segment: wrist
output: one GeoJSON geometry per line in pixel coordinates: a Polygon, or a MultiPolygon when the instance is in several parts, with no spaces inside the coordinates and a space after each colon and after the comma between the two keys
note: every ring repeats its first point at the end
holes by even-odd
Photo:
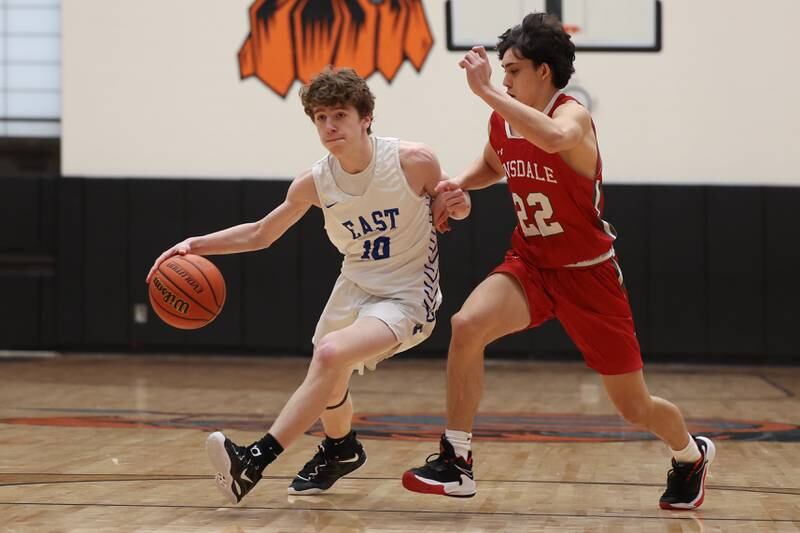
{"type": "Polygon", "coordinates": [[[463,196],[464,194],[465,206],[462,213],[456,214],[454,213],[449,217],[455,220],[462,220],[468,217],[471,212],[471,201],[470,194],[466,191],[462,191],[463,196]]]}

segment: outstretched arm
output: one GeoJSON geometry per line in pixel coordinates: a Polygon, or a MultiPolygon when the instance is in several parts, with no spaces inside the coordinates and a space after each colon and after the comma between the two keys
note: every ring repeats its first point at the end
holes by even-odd
{"type": "Polygon", "coordinates": [[[507,121],[515,132],[546,152],[557,153],[568,151],[578,146],[591,128],[591,118],[589,112],[579,104],[571,102],[559,107],[557,113],[551,118],[546,114],[518,101],[491,84],[491,67],[485,50],[482,46],[471,49],[458,64],[467,72],[467,80],[471,90],[507,121]]]}
{"type": "Polygon", "coordinates": [[[154,273],[163,261],[174,255],[192,253],[200,255],[216,255],[237,253],[267,248],[279,238],[306,213],[312,205],[319,205],[311,171],[306,171],[295,179],[290,186],[285,201],[259,221],[242,224],[205,235],[188,238],[164,251],[155,261],[146,278],[148,284],[154,273]]]}

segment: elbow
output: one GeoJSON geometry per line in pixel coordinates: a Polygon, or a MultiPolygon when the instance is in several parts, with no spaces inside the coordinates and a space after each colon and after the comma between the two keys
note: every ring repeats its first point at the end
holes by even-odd
{"type": "Polygon", "coordinates": [[[568,149],[569,140],[566,134],[560,130],[556,130],[549,132],[541,142],[539,148],[550,154],[557,153],[568,149]]]}

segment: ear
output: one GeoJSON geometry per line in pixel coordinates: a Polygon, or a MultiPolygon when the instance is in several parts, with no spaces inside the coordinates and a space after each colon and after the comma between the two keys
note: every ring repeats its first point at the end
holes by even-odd
{"type": "Polygon", "coordinates": [[[552,69],[548,63],[543,63],[537,67],[537,73],[542,80],[545,81],[549,78],[552,78],[552,69]]]}

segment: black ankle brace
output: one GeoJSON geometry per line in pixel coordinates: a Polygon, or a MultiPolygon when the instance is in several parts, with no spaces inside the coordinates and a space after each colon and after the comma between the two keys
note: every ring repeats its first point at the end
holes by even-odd
{"type": "Polygon", "coordinates": [[[340,448],[348,448],[354,445],[356,441],[356,435],[355,431],[351,430],[348,434],[342,437],[334,439],[326,435],[324,443],[324,446],[329,449],[340,448]]]}
{"type": "Polygon", "coordinates": [[[248,450],[256,464],[263,468],[272,462],[283,452],[283,448],[271,434],[267,433],[264,437],[247,447],[248,450]]]}

